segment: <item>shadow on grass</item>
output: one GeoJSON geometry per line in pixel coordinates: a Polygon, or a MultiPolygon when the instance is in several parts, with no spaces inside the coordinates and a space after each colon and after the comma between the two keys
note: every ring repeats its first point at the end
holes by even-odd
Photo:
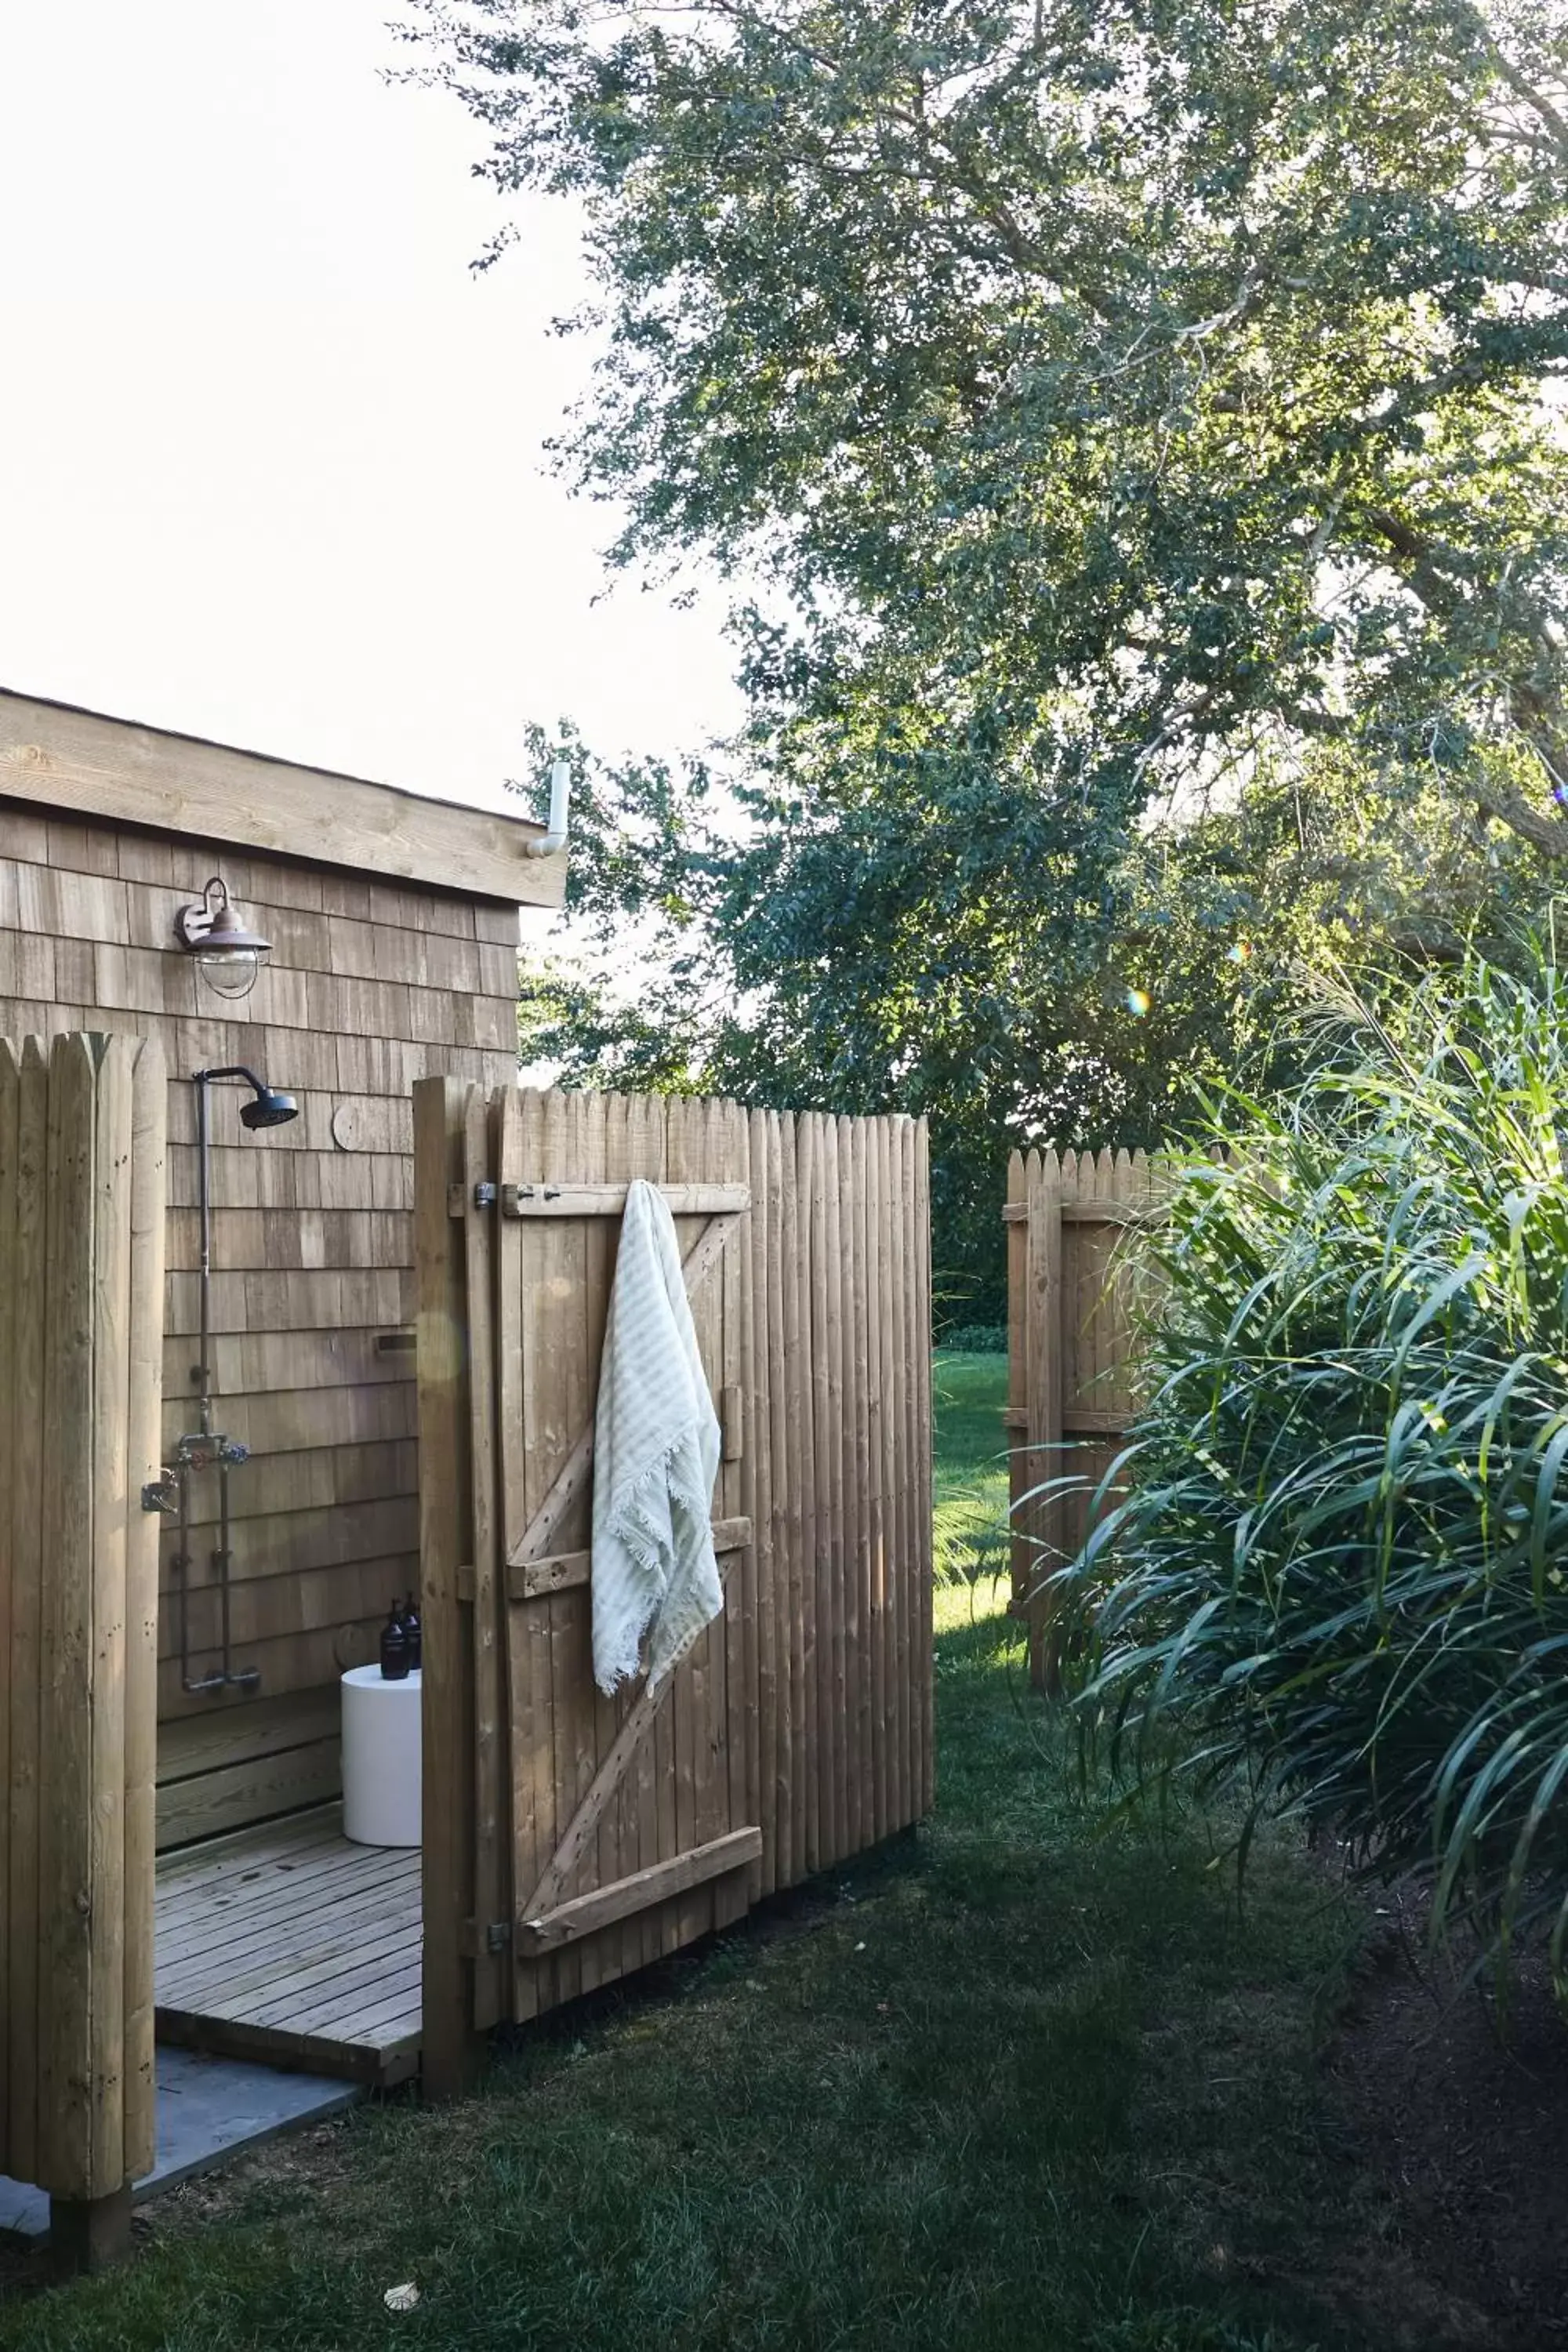
{"type": "Polygon", "coordinates": [[[616,2352],[648,2341],[690,2352],[788,2352],[790,2347],[907,2352],[1334,2352],[1391,2339],[1339,2333],[1301,2294],[1348,2197],[1322,2123],[1310,2022],[1314,1997],[1342,1958],[1347,1923],[1284,1843],[1262,1842],[1243,1909],[1199,1822],[1165,1838],[1080,1804],[1060,1734],[1026,1687],[1013,1632],[986,1587],[943,1593],[937,1661],[942,1801],[930,1824],[781,1901],[695,1955],[561,2015],[498,2053],[482,2096],[443,2111],[389,2104],[150,2208],[134,2267],[0,2311],[0,2346],[37,2352],[224,2352],[259,2346],[318,2352],[403,2344],[460,2352],[616,2352]],[[410,2278],[421,2288],[414,2312],[388,2315],[383,2290],[410,2278]]]}

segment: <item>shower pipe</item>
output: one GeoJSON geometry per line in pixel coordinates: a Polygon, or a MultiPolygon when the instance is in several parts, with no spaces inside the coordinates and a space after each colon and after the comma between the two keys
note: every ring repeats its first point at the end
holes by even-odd
{"type": "Polygon", "coordinates": [[[192,1695],[209,1695],[224,1689],[257,1690],[261,1679],[258,1667],[235,1668],[232,1662],[229,1470],[247,1460],[247,1450],[213,1430],[211,1367],[211,1192],[208,1086],[215,1081],[239,1078],[250,1085],[256,1099],[240,1107],[241,1123],[253,1129],[284,1123],[298,1115],[293,1097],[271,1087],[243,1065],[198,1070],[192,1078],[196,1090],[200,1241],[200,1319],[199,1360],[191,1372],[198,1394],[198,1430],[180,1437],[176,1455],[180,1544],[173,1564],[179,1580],[179,1636],[182,1690],[192,1695]],[[219,1592],[221,1668],[204,1676],[191,1676],[189,1634],[190,1539],[190,1482],[195,1470],[215,1465],[218,1471],[219,1538],[209,1558],[219,1592]]]}

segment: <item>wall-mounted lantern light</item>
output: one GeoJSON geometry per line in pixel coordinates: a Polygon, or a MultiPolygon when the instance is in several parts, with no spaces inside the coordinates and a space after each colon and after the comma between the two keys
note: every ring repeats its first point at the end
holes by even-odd
{"type": "Polygon", "coordinates": [[[177,911],[174,927],[179,944],[194,958],[204,979],[216,993],[230,999],[248,995],[270,948],[270,942],[245,926],[221,877],[215,876],[206,883],[201,899],[177,911]]]}

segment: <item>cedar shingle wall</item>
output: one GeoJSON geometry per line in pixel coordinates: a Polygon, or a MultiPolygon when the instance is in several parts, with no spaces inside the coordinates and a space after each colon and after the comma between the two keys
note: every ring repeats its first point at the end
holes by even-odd
{"type": "MultiPolygon", "coordinates": [[[[165,1840],[229,1825],[335,1786],[335,1680],[342,1665],[368,1657],[388,1600],[417,1579],[417,1509],[412,1356],[377,1353],[375,1337],[412,1323],[412,1081],[436,1072],[501,1084],[515,1071],[516,908],[116,826],[50,821],[31,806],[0,800],[0,1032],[15,1036],[84,1027],[161,1032],[171,1062],[169,1189],[164,1428],[169,1441],[193,1423],[199,1258],[193,1070],[242,1062],[300,1100],[295,1123],[252,1136],[238,1124],[242,1088],[213,1088],[215,1423],[254,1455],[231,1476],[235,1663],[260,1667],[258,1698],[195,1699],[181,1693],[167,1531],[160,1649],[165,1840]],[[174,914],[216,872],[274,949],[251,996],[231,1007],[212,994],[173,940],[174,914]]],[[[208,1555],[215,1542],[216,1481],[196,1482],[191,1614],[194,1674],[216,1664],[217,1607],[208,1555]]]]}

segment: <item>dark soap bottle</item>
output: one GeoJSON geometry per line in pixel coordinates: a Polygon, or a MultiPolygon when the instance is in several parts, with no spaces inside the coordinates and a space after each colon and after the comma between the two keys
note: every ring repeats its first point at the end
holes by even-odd
{"type": "Polygon", "coordinates": [[[422,1627],[415,1597],[411,1596],[402,1617],[403,1629],[408,1646],[408,1664],[410,1671],[420,1671],[422,1664],[422,1627]]]}
{"type": "Polygon", "coordinates": [[[405,1679],[410,1670],[410,1646],[405,1628],[399,1611],[399,1604],[395,1599],[391,1605],[388,1621],[382,1630],[380,1640],[380,1669],[383,1679],[405,1679]]]}

